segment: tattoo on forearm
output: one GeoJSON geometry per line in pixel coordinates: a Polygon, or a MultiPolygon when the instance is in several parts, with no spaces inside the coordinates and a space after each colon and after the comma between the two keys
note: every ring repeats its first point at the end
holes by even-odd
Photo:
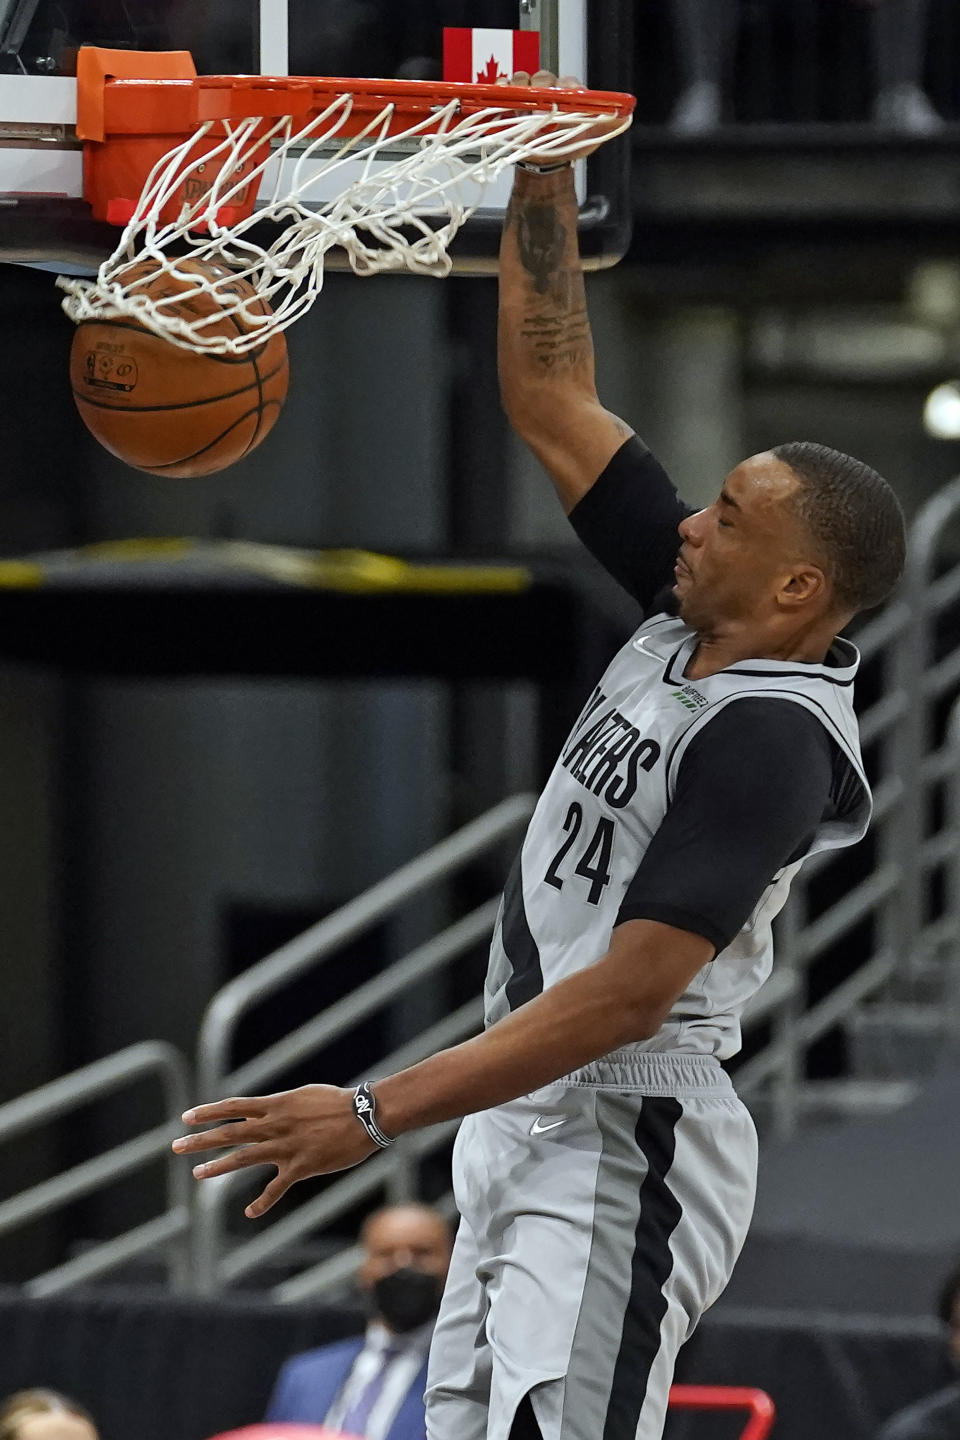
{"type": "Polygon", "coordinates": [[[571,311],[576,309],[585,310],[586,302],[582,271],[578,266],[557,271],[551,278],[549,290],[551,298],[559,309],[571,311]]]}
{"type": "Polygon", "coordinates": [[[510,221],[516,224],[518,249],[521,263],[532,279],[538,294],[547,294],[565,251],[567,231],[559,219],[554,203],[514,202],[510,206],[510,221]]]}
{"type": "MultiPolygon", "coordinates": [[[[542,301],[531,299],[520,329],[520,335],[527,345],[532,359],[542,371],[572,370],[592,363],[592,345],[582,272],[579,263],[572,263],[569,252],[570,216],[561,214],[555,199],[518,195],[515,190],[508,208],[506,226],[513,233],[521,266],[530,278],[534,297],[543,297],[542,301]]],[[[571,212],[575,224],[575,205],[571,212]]]]}
{"type": "Polygon", "coordinates": [[[581,304],[576,310],[546,311],[525,317],[521,331],[522,338],[531,343],[536,361],[543,369],[574,368],[588,362],[591,351],[591,339],[588,316],[585,306],[581,304]]]}

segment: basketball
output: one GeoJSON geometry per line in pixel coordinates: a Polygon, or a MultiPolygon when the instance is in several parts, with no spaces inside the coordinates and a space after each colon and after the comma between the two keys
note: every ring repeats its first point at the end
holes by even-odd
{"type": "MultiPolygon", "coordinates": [[[[110,452],[131,467],[163,477],[186,478],[212,474],[234,464],[257,447],[274,426],[288,391],[288,359],[284,334],[276,330],[262,347],[240,355],[193,352],[157,335],[131,317],[83,321],[74,334],[70,360],[71,385],[77,408],[88,430],[110,452]]],[[[269,315],[269,306],[246,281],[233,277],[227,266],[187,259],[177,262],[178,276],[158,269],[153,261],[142,261],[123,277],[132,294],[142,291],[155,300],[190,292],[169,306],[170,314],[182,313],[186,319],[216,315],[223,308],[215,293],[194,290],[193,274],[204,276],[233,296],[248,300],[251,313],[269,315]]],[[[226,313],[203,328],[208,335],[246,334],[250,327],[242,314],[226,313]]]]}

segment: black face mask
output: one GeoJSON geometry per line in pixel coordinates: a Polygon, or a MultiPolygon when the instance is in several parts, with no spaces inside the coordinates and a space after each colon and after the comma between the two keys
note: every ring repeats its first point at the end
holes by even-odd
{"type": "Polygon", "coordinates": [[[403,1334],[421,1326],[437,1314],[443,1289],[441,1278],[412,1267],[403,1267],[381,1278],[373,1284],[371,1293],[375,1310],[392,1331],[403,1334]]]}

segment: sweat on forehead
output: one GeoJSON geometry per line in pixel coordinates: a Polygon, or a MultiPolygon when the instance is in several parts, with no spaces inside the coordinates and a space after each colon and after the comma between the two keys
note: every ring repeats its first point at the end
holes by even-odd
{"type": "MultiPolygon", "coordinates": [[[[801,478],[786,464],[768,451],[748,458],[735,467],[725,479],[719,497],[721,509],[726,510],[731,519],[739,515],[763,529],[769,527],[772,536],[791,541],[791,547],[814,539],[802,516],[800,499],[803,483],[801,478]]],[[[814,558],[820,549],[814,544],[809,558],[814,558]]]]}
{"type": "Polygon", "coordinates": [[[789,465],[775,456],[772,452],[761,452],[743,460],[728,475],[723,488],[732,498],[785,499],[796,492],[803,482],[789,465]]]}

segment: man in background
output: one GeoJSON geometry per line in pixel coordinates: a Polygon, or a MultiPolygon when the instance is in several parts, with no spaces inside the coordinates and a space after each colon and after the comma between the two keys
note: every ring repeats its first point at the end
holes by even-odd
{"type": "Polygon", "coordinates": [[[365,1254],[356,1278],[371,1307],[371,1319],[364,1336],[324,1346],[294,1357],[281,1368],[266,1415],[267,1421],[315,1424],[369,1440],[422,1440],[425,1434],[424,1397],[427,1356],[450,1258],[451,1240],[448,1224],[438,1212],[420,1204],[387,1207],[368,1218],[360,1235],[365,1254]]]}
{"type": "MultiPolygon", "coordinates": [[[[882,1428],[876,1440],[955,1440],[960,1434],[960,1379],[895,1414],[882,1428]]],[[[949,1357],[954,1368],[960,1373],[960,1263],[957,1263],[946,1279],[940,1293],[937,1309],[938,1318],[947,1326],[949,1357]]]]}

